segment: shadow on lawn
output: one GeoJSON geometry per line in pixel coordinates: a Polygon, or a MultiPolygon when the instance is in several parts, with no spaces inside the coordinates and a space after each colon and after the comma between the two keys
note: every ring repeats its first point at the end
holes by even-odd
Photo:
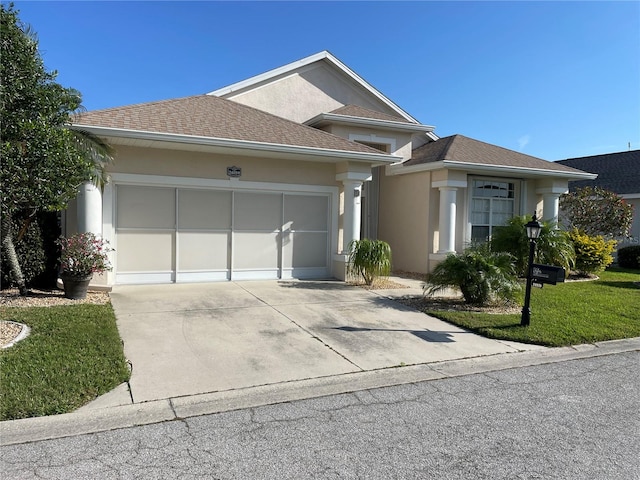
{"type": "Polygon", "coordinates": [[[608,286],[608,287],[624,289],[631,289],[636,290],[640,289],[640,276],[639,277],[639,282],[625,281],[598,281],[598,285],[608,286]]]}

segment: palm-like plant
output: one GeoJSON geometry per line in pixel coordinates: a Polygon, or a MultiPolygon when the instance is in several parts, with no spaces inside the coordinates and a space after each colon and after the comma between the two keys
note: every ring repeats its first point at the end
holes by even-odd
{"type": "Polygon", "coordinates": [[[509,301],[514,299],[515,295],[521,288],[516,276],[513,263],[513,258],[510,254],[502,252],[491,252],[487,244],[469,247],[464,253],[448,255],[445,260],[436,266],[432,273],[428,274],[423,289],[426,295],[432,295],[447,288],[457,288],[461,291],[466,303],[477,305],[484,305],[497,300],[509,301]]]}
{"type": "Polygon", "coordinates": [[[349,261],[347,269],[348,274],[362,275],[365,281],[366,285],[371,285],[378,276],[384,276],[389,275],[391,268],[391,249],[388,243],[380,240],[363,239],[361,240],[354,240],[349,243],[349,261]]]}
{"type": "MultiPolygon", "coordinates": [[[[517,216],[510,219],[507,225],[495,228],[491,240],[491,249],[496,252],[506,252],[513,255],[516,272],[521,276],[526,275],[528,263],[529,241],[526,232],[525,224],[531,220],[531,216],[517,216]]],[[[543,221],[540,235],[537,241],[535,259],[537,263],[549,264],[559,266],[569,270],[575,265],[575,253],[573,245],[567,232],[559,229],[555,222],[543,221]]]]}

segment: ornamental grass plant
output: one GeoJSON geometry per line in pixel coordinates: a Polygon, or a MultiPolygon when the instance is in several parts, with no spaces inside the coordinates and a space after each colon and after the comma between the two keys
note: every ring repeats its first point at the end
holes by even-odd
{"type": "Polygon", "coordinates": [[[349,242],[349,253],[348,274],[353,275],[361,275],[367,285],[371,285],[378,276],[388,276],[391,270],[391,249],[388,243],[380,240],[362,239],[349,242]]]}

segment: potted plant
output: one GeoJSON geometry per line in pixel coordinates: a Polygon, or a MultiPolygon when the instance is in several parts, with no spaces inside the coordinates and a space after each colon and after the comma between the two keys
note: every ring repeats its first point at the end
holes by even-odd
{"type": "Polygon", "coordinates": [[[87,233],[79,233],[67,238],[61,237],[56,243],[60,246],[61,252],[60,259],[61,279],[64,285],[65,297],[73,299],[85,299],[89,283],[94,273],[102,273],[112,269],[108,259],[108,252],[112,251],[108,242],[92,233],[87,233]]]}

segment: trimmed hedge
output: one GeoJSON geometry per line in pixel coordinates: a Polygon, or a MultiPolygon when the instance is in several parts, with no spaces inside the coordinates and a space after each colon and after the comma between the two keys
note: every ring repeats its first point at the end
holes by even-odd
{"type": "Polygon", "coordinates": [[[633,245],[631,246],[627,246],[619,249],[617,253],[618,259],[618,265],[623,268],[640,269],[640,245],[633,245]]]}

